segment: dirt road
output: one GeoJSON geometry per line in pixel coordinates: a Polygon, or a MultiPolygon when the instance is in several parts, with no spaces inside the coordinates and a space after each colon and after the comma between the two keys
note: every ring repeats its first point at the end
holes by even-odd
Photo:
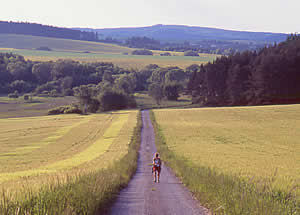
{"type": "Polygon", "coordinates": [[[154,183],[151,170],[152,157],[156,151],[153,127],[149,115],[149,111],[143,111],[142,114],[143,125],[141,146],[139,154],[138,165],[137,172],[127,187],[120,194],[117,200],[111,210],[111,215],[198,215],[207,214],[207,209],[201,207],[192,197],[191,193],[187,190],[167,167],[163,165],[160,183],[154,183]]]}

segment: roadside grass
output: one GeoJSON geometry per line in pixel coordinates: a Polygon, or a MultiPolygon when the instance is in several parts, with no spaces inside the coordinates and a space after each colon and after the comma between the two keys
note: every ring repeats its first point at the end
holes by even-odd
{"type": "Polygon", "coordinates": [[[211,108],[176,110],[155,110],[151,114],[156,136],[156,143],[163,159],[203,205],[207,207],[215,214],[300,214],[299,183],[299,166],[297,156],[299,151],[296,143],[298,139],[296,133],[298,121],[299,106],[248,107],[240,108],[211,108]],[[247,142],[242,142],[242,147],[237,143],[237,139],[244,141],[239,135],[248,134],[247,142]],[[268,137],[268,122],[271,126],[274,137],[268,137]],[[253,149],[254,145],[250,140],[256,142],[257,150],[253,149]],[[274,142],[279,136],[283,138],[274,142]],[[289,135],[283,134],[288,131],[289,135]],[[230,139],[229,133],[233,135],[230,139]],[[273,163],[277,158],[278,162],[273,163]]]}
{"type": "MultiPolygon", "coordinates": [[[[140,115],[137,115],[137,111],[120,112],[112,113],[117,118],[108,120],[111,125],[104,133],[98,132],[97,136],[102,136],[104,142],[109,141],[109,147],[105,149],[105,153],[94,156],[92,160],[89,156],[83,156],[83,160],[78,156],[88,153],[92,147],[93,149],[92,155],[100,151],[93,151],[100,144],[100,140],[89,146],[80,153],[74,154],[70,158],[79,158],[67,163],[72,165],[64,166],[63,171],[58,165],[58,172],[54,174],[42,174],[19,178],[13,181],[7,181],[2,183],[2,196],[0,199],[0,214],[95,214],[96,210],[102,213],[108,209],[110,204],[120,189],[126,185],[130,179],[136,168],[137,154],[140,141],[140,130],[141,128],[140,115]],[[127,124],[123,124],[126,120],[127,124]],[[77,165],[75,168],[74,163],[77,165]]],[[[83,125],[93,124],[92,119],[87,123],[83,123],[83,125]]],[[[94,124],[99,118],[94,117],[94,124]]],[[[76,135],[76,130],[69,133],[76,135]]],[[[54,163],[54,170],[59,162],[54,163]]],[[[95,136],[95,134],[90,133],[89,136],[95,136]]],[[[100,121],[97,125],[104,123],[100,121]]],[[[82,126],[76,126],[82,128],[82,126]]]]}

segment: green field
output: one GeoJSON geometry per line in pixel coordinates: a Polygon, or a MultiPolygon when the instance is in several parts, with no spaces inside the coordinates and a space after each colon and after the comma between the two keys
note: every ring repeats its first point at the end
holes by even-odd
{"type": "Polygon", "coordinates": [[[21,117],[42,116],[47,115],[49,109],[56,108],[54,107],[60,106],[67,105],[78,102],[77,98],[71,96],[63,97],[51,98],[53,97],[36,97],[34,96],[32,101],[31,102],[25,101],[23,97],[22,96],[16,99],[14,98],[9,98],[5,96],[0,96],[0,119],[3,118],[21,117]]]}
{"type": "Polygon", "coordinates": [[[127,152],[130,141],[133,134],[133,130],[137,122],[137,111],[124,111],[122,112],[117,112],[89,115],[85,116],[75,115],[46,116],[42,117],[29,117],[0,119],[1,126],[0,131],[0,187],[5,188],[5,192],[9,194],[21,192],[24,187],[28,189],[39,189],[42,185],[51,183],[55,184],[59,180],[63,181],[67,177],[78,175],[82,175],[105,168],[122,158],[127,152]]]}
{"type": "MultiPolygon", "coordinates": [[[[299,130],[300,124],[300,105],[287,105],[283,106],[240,107],[218,108],[184,109],[164,109],[154,110],[155,118],[167,147],[179,160],[183,159],[187,161],[189,165],[200,168],[197,174],[203,171],[205,176],[198,176],[197,181],[186,181],[192,190],[201,190],[200,198],[212,192],[212,196],[206,199],[212,199],[219,195],[221,199],[219,204],[228,204],[227,213],[230,209],[236,211],[245,204],[249,207],[253,204],[254,211],[261,203],[254,203],[263,189],[264,196],[261,204],[265,206],[264,211],[273,210],[275,206],[268,206],[274,200],[278,198],[284,205],[288,198],[291,201],[298,199],[293,207],[299,210],[300,192],[300,134],[299,130]],[[244,195],[240,188],[245,180],[255,187],[255,192],[256,197],[244,195]],[[202,183],[207,185],[205,192],[201,189],[202,183]],[[209,176],[212,171],[217,171],[216,176],[209,176]],[[236,199],[240,195],[244,196],[244,200],[236,199]],[[266,197],[270,192],[272,197],[270,202],[270,196],[266,197]],[[232,202],[236,206],[229,206],[232,202]],[[238,182],[225,182],[234,180],[238,182]],[[219,185],[223,187],[212,188],[219,185]],[[226,197],[222,196],[223,191],[226,197]],[[219,182],[214,182],[219,178],[219,182]],[[239,184],[233,186],[233,183],[239,184]]],[[[192,171],[179,171],[180,176],[192,178],[197,175],[192,171]]],[[[182,164],[175,164],[176,160],[171,160],[170,164],[176,170],[182,164]]],[[[183,170],[189,168],[183,165],[183,170]]],[[[215,203],[217,207],[221,206],[215,203]]]]}
{"type": "MultiPolygon", "coordinates": [[[[2,48],[25,49],[30,50],[34,50],[40,47],[46,46],[47,47],[54,51],[71,52],[76,52],[80,53],[87,51],[94,53],[115,53],[120,54],[124,52],[131,52],[132,49],[116,45],[103,43],[84,41],[65,39],[34,36],[27,35],[9,34],[0,34],[0,47],[2,48]]],[[[48,51],[43,51],[46,52],[48,51]]]]}
{"type": "Polygon", "coordinates": [[[214,60],[219,55],[202,54],[198,57],[191,57],[183,56],[183,53],[175,52],[171,52],[173,56],[158,56],[163,51],[154,51],[154,56],[144,56],[130,55],[130,54],[134,49],[129,48],[112,44],[93,42],[72,40],[52,38],[41,37],[24,35],[0,34],[0,52],[10,52],[22,55],[27,59],[35,61],[46,61],[62,59],[71,59],[83,62],[92,62],[99,61],[112,62],[119,66],[127,68],[141,68],[150,64],[156,64],[162,67],[173,66],[177,66],[184,68],[192,64],[203,64],[214,60]],[[53,51],[40,51],[35,49],[45,45],[53,51]],[[124,55],[123,53],[129,53],[129,55],[124,55]]]}

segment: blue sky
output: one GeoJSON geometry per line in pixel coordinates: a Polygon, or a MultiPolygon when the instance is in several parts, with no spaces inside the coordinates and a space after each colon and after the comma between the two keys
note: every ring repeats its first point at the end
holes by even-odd
{"type": "Polygon", "coordinates": [[[181,24],[195,26],[212,27],[236,30],[261,31],[270,32],[281,32],[285,33],[300,32],[300,26],[299,22],[300,18],[300,0],[195,0],[50,0],[11,0],[1,2],[0,13],[0,20],[9,21],[25,21],[64,27],[86,27],[95,28],[126,27],[147,26],[157,24],[181,24]]]}

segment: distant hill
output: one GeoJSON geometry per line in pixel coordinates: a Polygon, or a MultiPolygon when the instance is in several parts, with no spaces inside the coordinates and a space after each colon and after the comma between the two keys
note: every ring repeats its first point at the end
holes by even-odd
{"type": "Polygon", "coordinates": [[[132,51],[132,49],[112,44],[103,43],[97,42],[83,41],[67,39],[54,38],[34,36],[27,35],[11,34],[0,34],[0,48],[4,48],[27,49],[39,49],[42,47],[46,47],[54,51],[82,52],[101,53],[113,53],[118,54],[122,53],[127,52],[127,53],[132,51]]]}
{"type": "Polygon", "coordinates": [[[20,34],[25,35],[40,36],[47,37],[60,38],[78,40],[93,41],[97,41],[97,34],[93,32],[87,32],[79,30],[51,26],[38,24],[34,23],[20,22],[14,22],[0,21],[0,34],[20,34]]]}
{"type": "Polygon", "coordinates": [[[201,27],[188,26],[180,25],[155,25],[147,27],[125,28],[110,28],[102,29],[80,28],[74,28],[77,30],[81,30],[93,32],[97,32],[100,39],[103,39],[109,37],[120,40],[125,40],[131,37],[147,37],[155,39],[160,41],[167,42],[181,42],[186,41],[195,42],[203,40],[207,40],[244,41],[254,41],[258,42],[267,43],[279,42],[283,41],[287,38],[288,34],[278,33],[258,32],[236,31],[213,28],[201,27]]]}

